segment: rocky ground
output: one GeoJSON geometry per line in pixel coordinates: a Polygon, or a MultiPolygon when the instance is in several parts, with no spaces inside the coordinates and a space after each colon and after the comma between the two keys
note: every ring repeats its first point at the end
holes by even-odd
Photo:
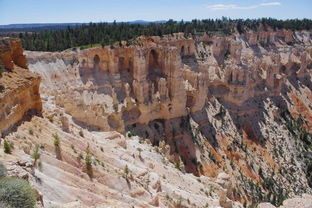
{"type": "Polygon", "coordinates": [[[42,194],[44,207],[50,207],[79,202],[83,206],[110,207],[206,207],[217,207],[225,203],[233,203],[234,207],[242,207],[224,198],[220,202],[220,196],[226,193],[226,188],[228,188],[229,178],[225,173],[216,180],[205,176],[196,177],[181,170],[168,160],[168,146],[158,147],[153,147],[148,140],[142,139],[136,136],[126,137],[116,132],[89,132],[72,123],[69,116],[67,126],[63,126],[61,121],[66,115],[61,116],[55,116],[52,122],[47,119],[36,117],[20,126],[16,132],[5,138],[14,143],[14,150],[11,155],[5,154],[1,151],[1,160],[4,160],[10,175],[17,175],[22,178],[28,178],[36,189],[42,194]],[[40,145],[40,159],[35,165],[30,156],[34,150],[35,145],[40,145]],[[91,168],[87,169],[86,160],[87,155],[91,156],[91,168]],[[60,144],[57,148],[54,143],[56,135],[60,138],[60,144]],[[67,129],[67,133],[61,129],[67,129]]]}

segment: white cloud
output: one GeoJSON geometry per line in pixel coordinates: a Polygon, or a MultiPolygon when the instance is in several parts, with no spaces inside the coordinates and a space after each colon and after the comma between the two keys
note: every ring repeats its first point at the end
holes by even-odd
{"type": "Polygon", "coordinates": [[[260,6],[279,6],[282,4],[279,2],[268,2],[264,3],[261,3],[260,6]]]}
{"type": "Polygon", "coordinates": [[[279,2],[265,2],[267,3],[263,3],[254,5],[245,6],[241,6],[234,4],[222,4],[208,5],[207,8],[211,10],[244,10],[253,9],[261,7],[272,6],[279,6],[282,4],[279,2]]]}

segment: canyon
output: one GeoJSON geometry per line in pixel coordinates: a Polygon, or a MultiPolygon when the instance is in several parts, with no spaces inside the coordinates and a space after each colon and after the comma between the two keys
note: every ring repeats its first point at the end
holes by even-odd
{"type": "Polygon", "coordinates": [[[311,31],[269,30],[269,31],[237,33],[228,36],[200,34],[188,37],[182,33],[162,36],[140,36],[129,47],[124,41],[121,45],[97,47],[81,50],[75,48],[61,52],[49,52],[23,51],[18,39],[4,39],[1,43],[1,62],[8,71],[2,73],[0,97],[0,130],[5,140],[15,143],[13,154],[0,153],[0,158],[8,168],[9,174],[28,179],[39,194],[38,206],[87,207],[239,207],[247,206],[276,207],[262,202],[269,202],[281,207],[312,206],[312,175],[310,171],[312,160],[312,37],[311,31]],[[32,162],[30,155],[36,145],[40,145],[41,156],[38,167],[32,162]],[[88,169],[84,161],[91,156],[92,170],[88,169]],[[61,146],[55,146],[55,138],[60,138],[61,146]]]}

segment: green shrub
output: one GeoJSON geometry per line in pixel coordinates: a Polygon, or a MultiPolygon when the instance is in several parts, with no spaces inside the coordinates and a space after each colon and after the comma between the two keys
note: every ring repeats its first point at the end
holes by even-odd
{"type": "Polygon", "coordinates": [[[84,134],[82,130],[80,130],[79,133],[80,136],[83,137],[84,137],[84,134]]]}
{"type": "Polygon", "coordinates": [[[3,164],[4,163],[0,162],[0,178],[6,177],[7,173],[7,169],[6,168],[3,164]]]}
{"type": "Polygon", "coordinates": [[[179,170],[181,170],[180,163],[181,162],[176,162],[175,164],[175,168],[179,170]]]}
{"type": "Polygon", "coordinates": [[[34,160],[34,165],[36,165],[37,161],[40,157],[39,149],[39,145],[37,144],[34,151],[31,156],[34,160]]]}
{"type": "Polygon", "coordinates": [[[85,158],[86,168],[88,171],[92,170],[92,158],[90,154],[88,153],[87,153],[85,158]]]}
{"type": "Polygon", "coordinates": [[[31,187],[28,182],[22,179],[20,179],[12,177],[7,177],[9,178],[4,178],[0,180],[0,202],[1,202],[10,206],[13,208],[33,208],[36,202],[36,198],[34,193],[31,187]]]}
{"type": "Polygon", "coordinates": [[[143,150],[139,147],[138,146],[137,150],[139,153],[140,158],[141,157],[141,153],[143,150]]]}
{"type": "Polygon", "coordinates": [[[2,202],[0,202],[0,208],[13,208],[11,206],[6,203],[2,202]]]}
{"type": "Polygon", "coordinates": [[[12,152],[12,144],[6,140],[4,140],[4,152],[8,154],[11,154],[12,152]]]}
{"type": "Polygon", "coordinates": [[[94,177],[93,176],[92,163],[92,157],[90,153],[89,147],[87,147],[85,159],[86,169],[86,171],[90,178],[94,177]]]}
{"type": "Polygon", "coordinates": [[[30,129],[28,131],[30,135],[33,135],[33,131],[34,130],[30,129]]]}
{"type": "Polygon", "coordinates": [[[53,119],[54,121],[53,116],[54,115],[50,116],[47,117],[50,122],[53,123],[53,119]]]}
{"type": "Polygon", "coordinates": [[[216,158],[214,154],[215,153],[209,152],[208,156],[215,164],[217,162],[216,158]]]}
{"type": "Polygon", "coordinates": [[[128,180],[128,176],[130,171],[127,165],[126,165],[124,169],[124,174],[127,180],[128,180]]]}
{"type": "Polygon", "coordinates": [[[60,145],[60,136],[59,138],[58,134],[53,134],[54,140],[54,145],[55,147],[59,147],[60,145]]]}
{"type": "Polygon", "coordinates": [[[0,79],[2,77],[2,73],[5,72],[6,72],[6,71],[3,65],[0,64],[0,79]]]}
{"type": "Polygon", "coordinates": [[[5,89],[6,88],[2,85],[0,85],[0,92],[3,92],[5,89]]]}
{"type": "Polygon", "coordinates": [[[228,59],[230,56],[230,50],[228,48],[225,52],[224,57],[224,59],[228,59]]]}
{"type": "Polygon", "coordinates": [[[306,174],[308,182],[308,183],[311,188],[312,186],[312,160],[310,160],[307,164],[307,172],[306,170],[307,176],[306,174]]]}

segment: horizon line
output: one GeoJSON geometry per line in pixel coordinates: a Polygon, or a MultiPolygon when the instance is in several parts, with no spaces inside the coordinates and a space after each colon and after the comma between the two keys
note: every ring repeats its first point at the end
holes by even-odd
{"type": "Polygon", "coordinates": [[[285,18],[285,19],[269,17],[249,18],[234,18],[223,16],[219,18],[195,18],[190,20],[186,20],[182,19],[180,20],[170,19],[172,18],[165,20],[144,20],[136,19],[138,20],[120,21],[115,20],[113,21],[99,21],[79,22],[40,22],[20,23],[14,23],[4,24],[0,24],[0,26],[20,25],[27,25],[34,24],[32,25],[49,24],[78,24],[103,23],[115,23],[113,22],[120,23],[124,23],[139,22],[139,21],[148,23],[159,22],[167,22],[173,20],[171,21],[179,22],[183,21],[184,22],[189,22],[195,20],[221,20],[224,18],[228,19],[229,20],[252,20],[267,19],[271,19],[284,21],[291,20],[312,20],[312,18],[306,18],[308,17],[300,18],[285,18]]]}

